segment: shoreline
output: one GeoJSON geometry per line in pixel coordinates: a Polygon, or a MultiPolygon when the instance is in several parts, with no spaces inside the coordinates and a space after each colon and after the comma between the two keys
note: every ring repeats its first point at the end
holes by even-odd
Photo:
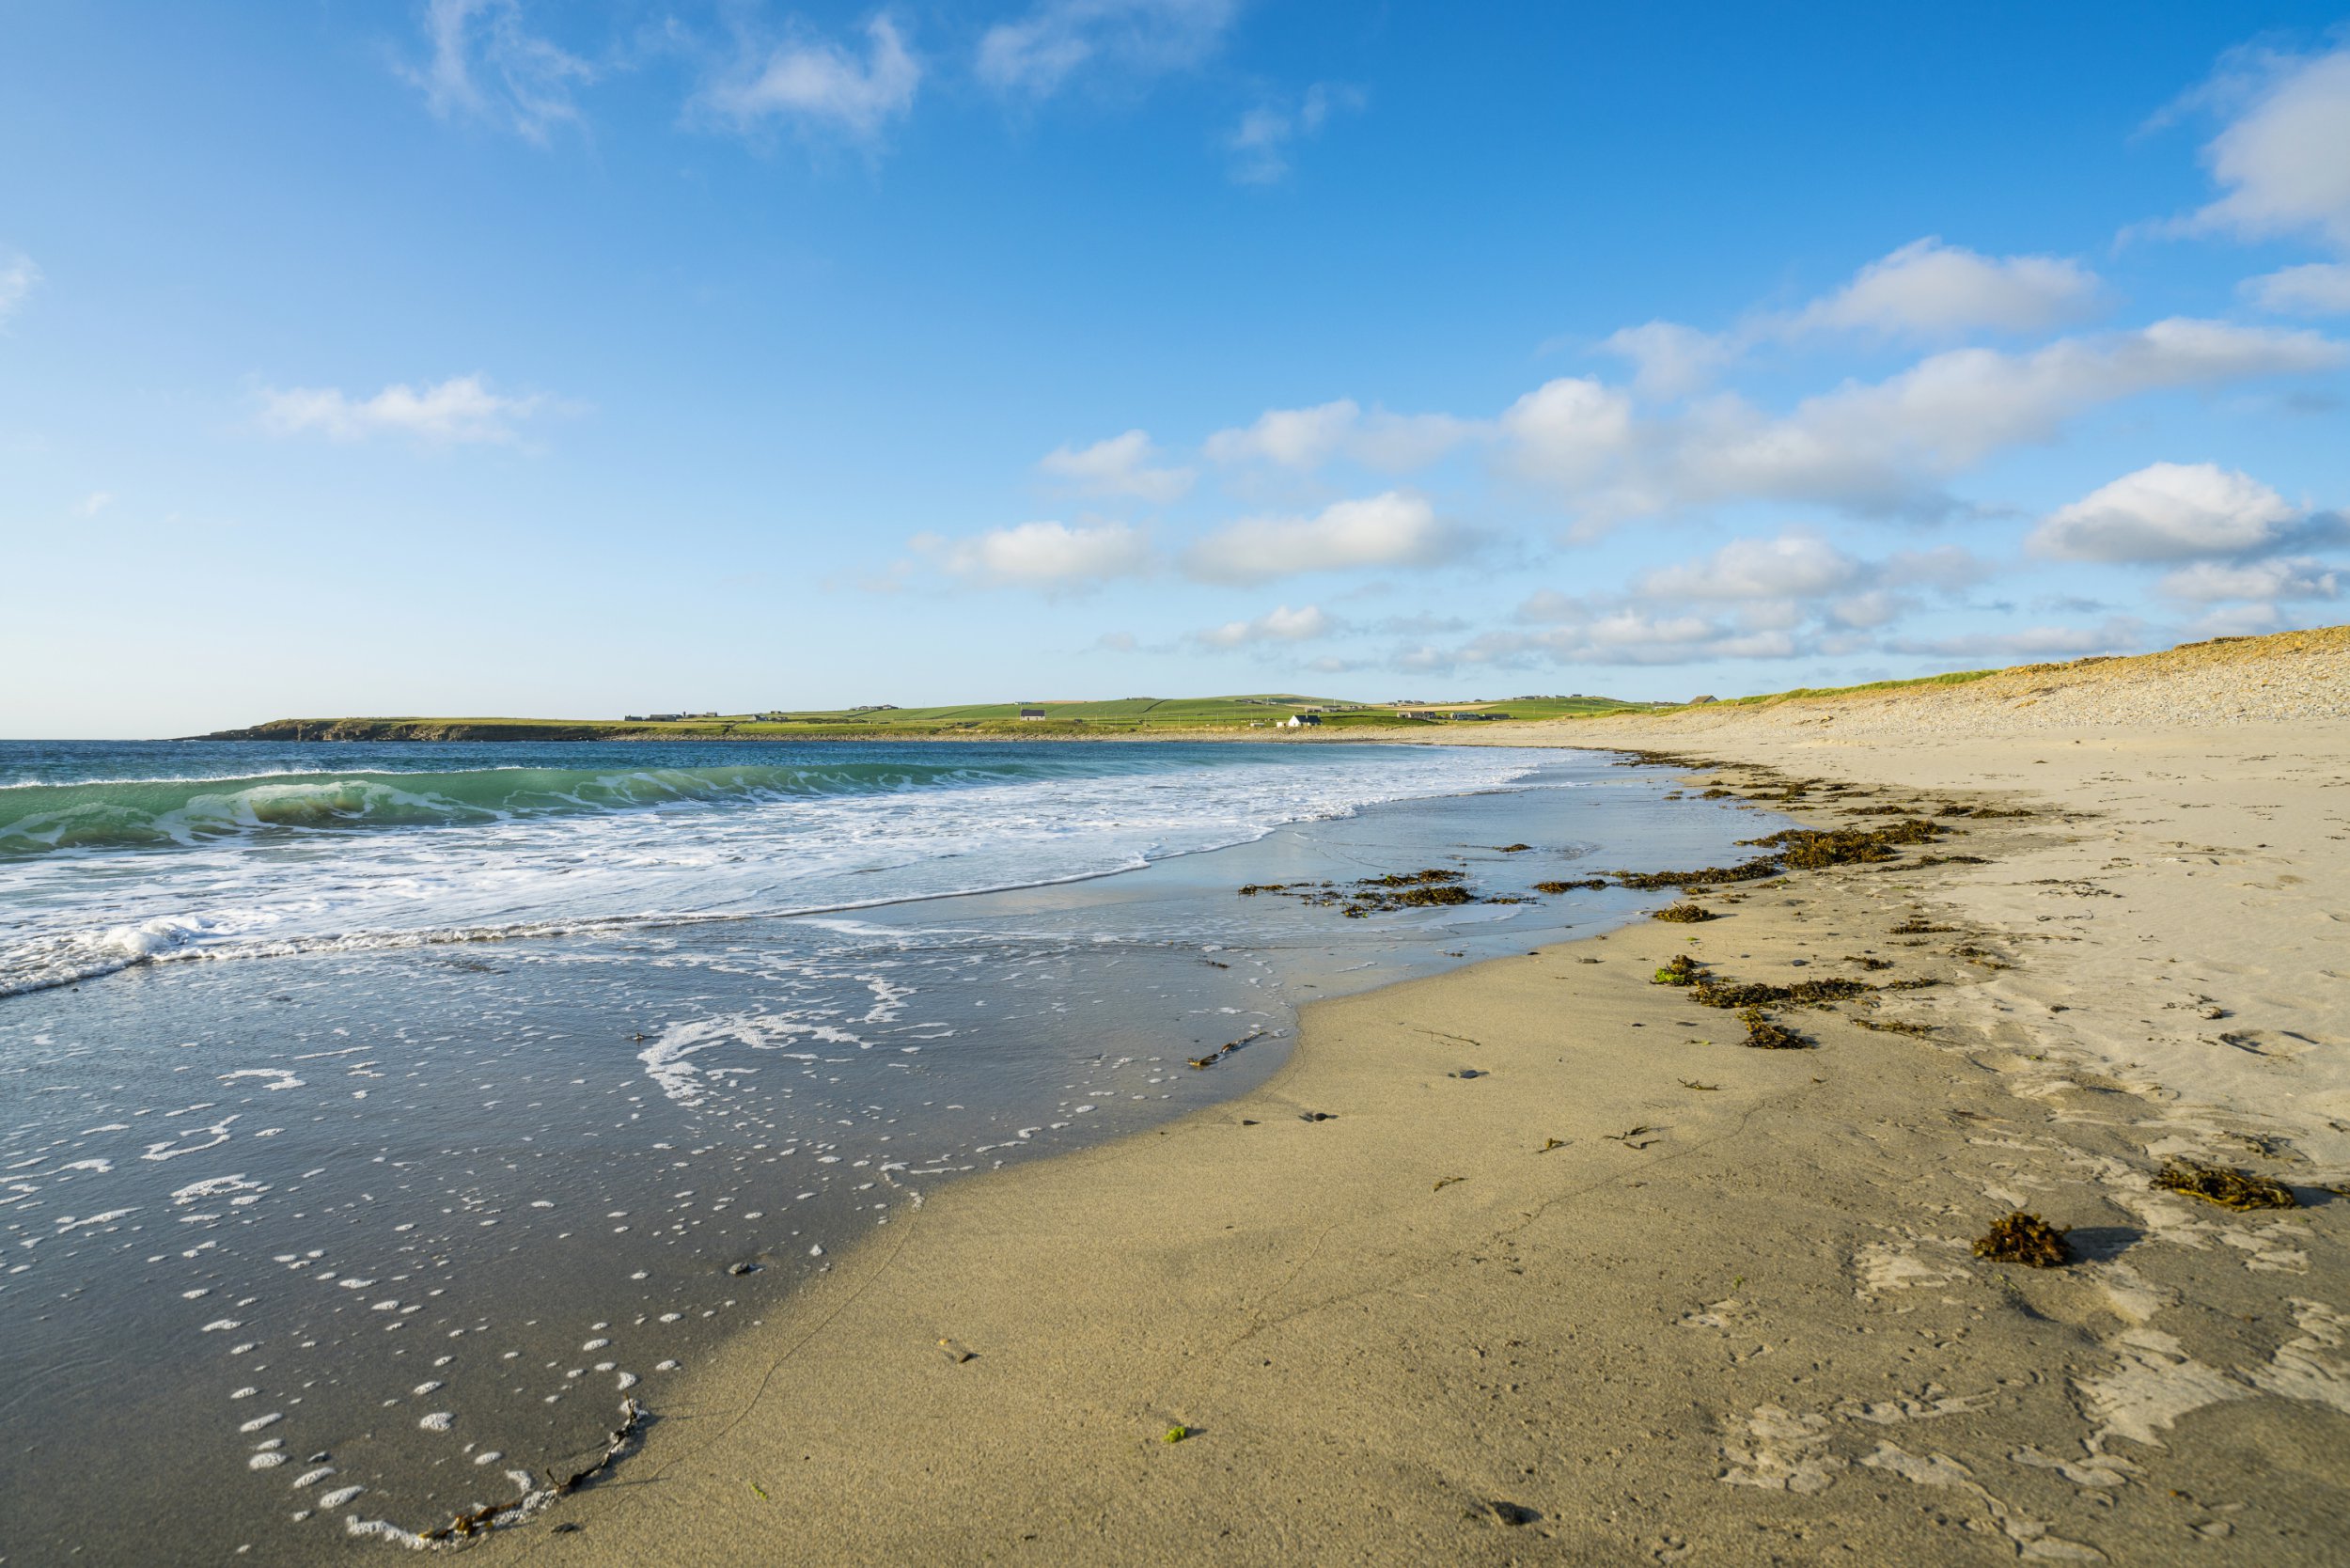
{"type": "MultiPolygon", "coordinates": [[[[2138,994],[2107,970],[2168,966],[2093,924],[2110,909],[2161,922],[2172,870],[2124,859],[2127,903],[2102,906],[2077,853],[2089,838],[2149,826],[2072,812],[1955,820],[1982,865],[1833,868],[1702,899],[1730,917],[1684,928],[1654,923],[1308,1007],[1292,1055],[1265,1086],[1151,1134],[947,1189],[879,1251],[870,1243],[691,1378],[616,1477],[492,1547],[602,1563],[658,1542],[678,1561],[1130,1560],[1192,1551],[1217,1560],[1770,1560],[1846,1546],[1912,1561],[1989,1544],[2029,1559],[2143,1561],[2187,1547],[2219,1561],[2317,1561],[2350,1514],[2342,1309],[2350,1297],[2338,1184],[2345,1165],[2340,994],[2261,985],[2256,1011],[2313,1010],[2320,1026],[2202,1047],[2205,1019],[2133,1062],[2082,1026],[2138,994]],[[1695,951],[1740,982],[1833,974],[1938,983],[1780,1015],[1817,1049],[1743,1051],[1732,1020],[1646,978],[1672,951],[1695,951]],[[2150,1189],[2158,1156],[2191,1152],[2286,1176],[2311,1207],[2242,1216],[2150,1189]],[[1975,1262],[1965,1242],[2016,1205],[2075,1229],[2083,1262],[2044,1273],[1975,1262]],[[2289,1114],[2248,1115],[2261,1079],[2326,1053],[2326,1074],[2289,1114]]],[[[1698,744],[1807,772],[1874,775],[1840,810],[2047,794],[2058,775],[1990,774],[1984,762],[2045,766],[2046,737],[1976,743],[1967,772],[1992,788],[1951,791],[1949,745],[1833,746],[1704,735],[1698,744]]],[[[2248,728],[2138,743],[2140,755],[2257,772],[2275,738],[2248,728]]],[[[1662,725],[1576,725],[1578,748],[1660,752],[1662,725]]],[[[1804,800],[1770,800],[1809,826],[1869,826],[1804,800]]],[[[2288,743],[2350,756],[2350,734],[2299,726],[2288,743]]],[[[2259,941],[2264,922],[2219,921],[2203,947],[2259,941]]],[[[2066,792],[2082,791],[2107,747],[2063,760],[2066,792]]],[[[2268,827],[2280,862],[2332,853],[2268,827]]],[[[1766,768],[1736,764],[1749,796],[1776,782],[1766,768]]]]}

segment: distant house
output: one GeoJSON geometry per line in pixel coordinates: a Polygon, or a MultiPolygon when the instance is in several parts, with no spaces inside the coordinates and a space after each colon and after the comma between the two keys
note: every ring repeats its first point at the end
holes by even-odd
{"type": "Polygon", "coordinates": [[[1717,699],[1714,695],[1700,695],[1694,697],[1690,699],[1689,706],[1714,704],[1717,699]]]}
{"type": "Polygon", "coordinates": [[[1309,713],[1292,714],[1281,721],[1279,727],[1294,729],[1308,727],[1320,727],[1324,722],[1320,714],[1309,713]]]}
{"type": "Polygon", "coordinates": [[[1024,706],[1019,710],[1018,718],[1024,721],[1044,720],[1048,716],[1046,710],[1041,707],[1024,706]]]}

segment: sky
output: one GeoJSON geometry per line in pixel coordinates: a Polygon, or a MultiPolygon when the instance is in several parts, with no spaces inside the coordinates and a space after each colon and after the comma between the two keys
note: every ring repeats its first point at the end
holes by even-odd
{"type": "Polygon", "coordinates": [[[2350,563],[2350,12],[2285,3],[1936,7],[1308,4],[1299,0],[1016,0],[997,5],[503,0],[0,4],[0,736],[169,736],[291,715],[548,715],[1290,691],[1376,701],[1578,692],[1659,699],[1838,684],[2340,622],[2350,563]]]}

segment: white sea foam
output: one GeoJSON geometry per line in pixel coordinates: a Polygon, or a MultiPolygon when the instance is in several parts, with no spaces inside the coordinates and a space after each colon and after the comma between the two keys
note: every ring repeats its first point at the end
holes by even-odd
{"type": "MultiPolygon", "coordinates": [[[[1246,761],[1198,749],[1133,766],[1114,758],[1092,776],[1060,764],[1035,777],[972,776],[972,782],[840,793],[737,792],[719,804],[551,815],[450,808],[437,824],[345,836],[324,878],[310,858],[276,853],[266,834],[311,784],[291,786],[276,807],[265,791],[221,819],[239,830],[227,836],[164,831],[157,846],[0,860],[0,996],[92,978],[134,964],[191,958],[352,950],[556,934],[666,921],[853,910],[950,893],[1040,886],[1102,875],[1171,855],[1255,839],[1284,823],[1347,814],[1375,801],[1476,791],[1521,776],[1535,764],[1508,752],[1411,747],[1330,755],[1252,752],[1246,761]],[[90,855],[138,855],[140,877],[90,877],[90,855]]],[[[376,777],[385,804],[423,810],[428,797],[376,777]]],[[[874,1015],[885,1017],[894,998],[877,988],[874,1015]]]]}

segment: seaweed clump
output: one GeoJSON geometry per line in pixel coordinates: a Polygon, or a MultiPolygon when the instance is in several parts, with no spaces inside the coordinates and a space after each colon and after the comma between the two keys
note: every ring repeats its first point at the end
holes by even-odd
{"type": "Polygon", "coordinates": [[[1742,841],[1749,846],[1777,849],[1785,865],[1791,869],[1814,870],[1843,864],[1879,862],[1894,858],[1895,847],[1931,841],[1949,830],[1933,822],[1917,818],[1906,818],[1881,827],[1825,830],[1789,829],[1758,839],[1742,841]]]}
{"type": "Polygon", "coordinates": [[[1713,884],[1759,880],[1778,875],[1784,869],[1778,857],[1762,856],[1727,868],[1717,867],[1696,870],[1650,872],[1618,871],[1611,873],[1616,886],[1633,890],[1653,890],[1675,887],[1687,889],[1713,884]]]}
{"type": "Polygon", "coordinates": [[[2036,1215],[2017,1210],[1996,1221],[1985,1234],[1973,1242],[1973,1254],[1997,1262],[2016,1263],[2036,1268],[2059,1267],[2073,1262],[2074,1255],[2064,1230],[2050,1225],[2036,1215]]]}
{"type": "Polygon", "coordinates": [[[1683,901],[1652,912],[1652,919],[1671,923],[1697,923],[1717,918],[1717,913],[1689,901],[1683,901]]]}
{"type": "Polygon", "coordinates": [[[1720,1008],[1749,1008],[1766,1004],[1789,1004],[1800,1006],[1822,1006],[1864,996],[1876,989],[1862,981],[1838,978],[1808,980],[1789,987],[1759,982],[1738,983],[1718,981],[1707,975],[1695,981],[1694,998],[1703,1005],[1720,1008]]]}
{"type": "Polygon", "coordinates": [[[1741,1011],[1738,1016],[1748,1031],[1742,1043],[1748,1048],[1781,1050],[1810,1048],[1814,1042],[1781,1026],[1759,1008],[1749,1007],[1741,1011]]]}
{"type": "Polygon", "coordinates": [[[1605,878],[1591,878],[1583,880],[1562,881],[1543,881],[1533,885],[1535,891],[1548,895],[1557,895],[1574,890],[1597,890],[1606,888],[1609,885],[1605,878]]]}
{"type": "Polygon", "coordinates": [[[2152,1180],[2155,1188],[2192,1196],[2237,1211],[2298,1207],[2298,1201],[2289,1187],[2274,1180],[2236,1168],[2208,1166],[2186,1160],[2170,1160],[2152,1180]]]}
{"type": "Polygon", "coordinates": [[[1684,953],[1675,955],[1654,973],[1653,983],[1682,986],[1689,986],[1703,978],[1700,965],[1688,955],[1684,953]]]}

